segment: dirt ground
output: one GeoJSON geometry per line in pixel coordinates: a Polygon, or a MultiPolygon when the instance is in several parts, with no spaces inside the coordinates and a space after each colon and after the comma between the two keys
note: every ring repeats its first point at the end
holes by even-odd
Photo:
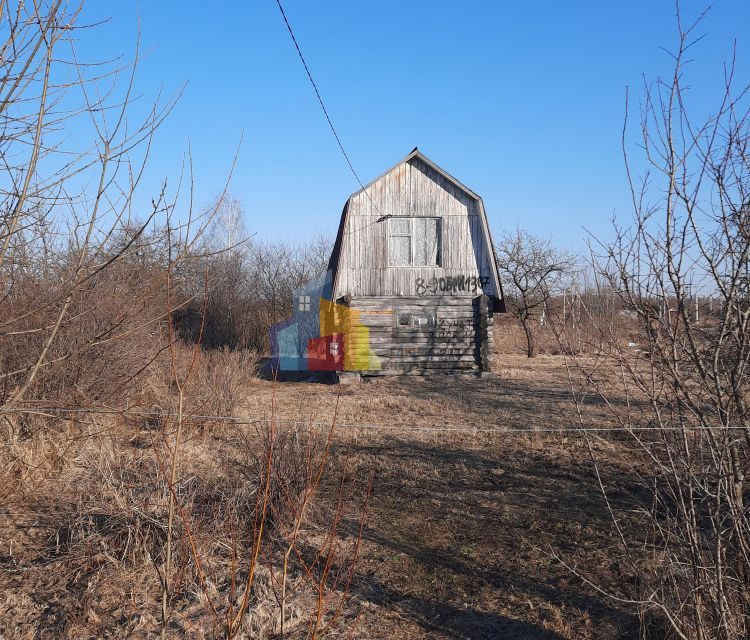
{"type": "MultiPolygon", "coordinates": [[[[302,536],[300,548],[319,549],[336,504],[339,478],[344,474],[355,486],[337,532],[343,548],[354,548],[368,478],[374,473],[368,515],[348,599],[337,622],[322,637],[377,640],[433,638],[594,639],[637,637],[637,619],[614,600],[603,596],[580,577],[616,592],[628,585],[629,576],[616,561],[616,544],[583,436],[575,430],[576,416],[563,357],[545,354],[531,360],[517,353],[496,355],[497,377],[452,376],[376,378],[351,386],[308,381],[284,382],[251,378],[241,390],[240,424],[207,424],[188,431],[179,465],[179,492],[192,511],[193,525],[217,602],[226,602],[230,585],[226,577],[231,555],[226,536],[227,499],[239,514],[252,514],[255,497],[236,444],[246,434],[257,434],[257,419],[273,417],[294,432],[327,431],[335,419],[331,461],[302,536]]],[[[111,432],[93,416],[83,416],[90,431],[57,441],[46,431],[39,431],[46,457],[35,453],[35,435],[15,445],[15,455],[47,460],[30,482],[21,482],[0,514],[0,638],[149,638],[158,635],[160,584],[167,493],[156,460],[169,454],[164,445],[156,446],[160,427],[149,419],[127,420],[111,432]]],[[[217,638],[200,588],[175,584],[169,637],[217,638]]],[[[239,638],[278,638],[278,607],[268,574],[274,570],[266,560],[254,597],[259,604],[239,638]]],[[[628,495],[627,442],[604,436],[592,440],[594,454],[607,460],[605,482],[612,498],[628,495]]],[[[294,605],[299,613],[285,634],[287,639],[306,638],[312,593],[301,594],[294,605]]],[[[586,419],[600,426],[611,421],[603,405],[592,402],[585,407],[586,419]]],[[[180,543],[175,568],[176,577],[191,575],[191,559],[180,543]]],[[[69,420],[65,425],[80,434],[82,425],[69,420]]]]}
{"type": "MultiPolygon", "coordinates": [[[[499,357],[496,379],[454,376],[377,378],[348,387],[310,382],[259,382],[249,395],[244,412],[248,417],[268,412],[273,399],[276,418],[328,425],[336,413],[336,462],[350,473],[364,477],[374,468],[375,480],[350,606],[356,614],[346,638],[610,638],[637,637],[637,620],[614,601],[600,594],[567,568],[572,566],[598,585],[615,589],[619,581],[627,580],[609,552],[615,544],[585,443],[579,434],[539,431],[545,429],[576,426],[567,373],[561,356],[540,356],[532,361],[518,354],[499,357]],[[534,433],[499,433],[488,429],[538,430],[534,433]]],[[[609,420],[603,406],[589,406],[587,418],[604,425],[609,420]]],[[[593,446],[602,456],[625,445],[598,439],[593,446]]],[[[625,482],[626,474],[613,463],[609,487],[625,482]]],[[[350,521],[347,534],[355,536],[356,522],[350,521]]]]}

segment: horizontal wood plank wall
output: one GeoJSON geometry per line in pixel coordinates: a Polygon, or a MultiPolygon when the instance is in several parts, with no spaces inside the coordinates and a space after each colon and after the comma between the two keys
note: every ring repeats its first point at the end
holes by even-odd
{"type": "Polygon", "coordinates": [[[380,359],[381,369],[368,372],[374,374],[401,373],[413,373],[442,370],[457,370],[474,371],[487,370],[486,357],[488,345],[491,349],[491,323],[487,322],[487,303],[484,297],[484,317],[479,311],[481,298],[474,296],[462,296],[452,295],[427,299],[413,296],[399,297],[356,297],[351,300],[350,306],[356,313],[357,321],[370,329],[368,337],[350,337],[345,347],[364,353],[371,349],[380,359]],[[397,321],[398,313],[418,313],[433,310],[437,320],[437,326],[398,326],[397,321]]]}
{"type": "MultiPolygon", "coordinates": [[[[367,190],[352,197],[348,207],[348,218],[344,233],[338,267],[335,296],[414,296],[418,293],[417,278],[428,284],[432,279],[480,276],[490,277],[491,250],[485,244],[478,202],[418,158],[412,158],[370,185],[367,190]],[[388,267],[388,219],[380,219],[384,216],[412,216],[439,217],[442,221],[442,248],[441,265],[436,267],[388,267]]],[[[472,292],[474,296],[482,294],[497,295],[491,284],[472,292]]],[[[435,297],[429,291],[424,297],[435,297]]]]}

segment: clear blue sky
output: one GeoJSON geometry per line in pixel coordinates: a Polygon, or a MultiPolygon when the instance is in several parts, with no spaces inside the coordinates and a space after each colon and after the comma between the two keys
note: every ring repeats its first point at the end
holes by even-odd
{"type": "MultiPolygon", "coordinates": [[[[661,49],[677,42],[672,1],[634,0],[623,2],[380,1],[376,2],[285,0],[285,9],[335,124],[361,178],[366,183],[416,147],[482,196],[495,232],[518,225],[552,237],[563,246],[580,246],[586,228],[603,237],[611,233],[610,216],[628,214],[628,199],[620,147],[625,85],[638,97],[643,73],[650,78],[670,72],[670,59],[661,49]]],[[[88,19],[112,16],[111,22],[83,35],[82,47],[92,56],[132,53],[140,13],[143,60],[137,84],[146,98],[188,82],[183,98],[160,133],[146,179],[146,189],[156,193],[160,179],[176,175],[188,141],[192,144],[198,199],[204,202],[220,190],[242,133],[244,140],[230,190],[244,202],[247,229],[266,239],[304,239],[317,231],[334,234],[345,199],[358,188],[325,122],[274,0],[210,3],[184,0],[180,2],[94,2],[86,9],[88,19]]],[[[739,78],[750,79],[750,3],[745,0],[717,0],[702,28],[708,37],[697,47],[690,75],[696,107],[708,109],[735,38],[738,43],[739,78]]],[[[705,4],[685,1],[682,11],[691,18],[705,4]]]]}

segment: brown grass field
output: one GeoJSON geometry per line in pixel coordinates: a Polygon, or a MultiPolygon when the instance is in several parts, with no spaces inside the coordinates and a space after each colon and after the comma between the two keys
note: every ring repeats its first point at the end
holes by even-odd
{"type": "MultiPolygon", "coordinates": [[[[453,376],[378,378],[351,387],[313,382],[275,382],[252,378],[243,385],[237,417],[253,420],[274,415],[287,439],[325,433],[336,417],[329,465],[301,533],[300,554],[309,557],[325,546],[330,523],[335,520],[342,475],[348,479],[336,534],[338,555],[328,552],[334,572],[360,538],[361,544],[350,586],[337,581],[325,596],[341,610],[315,637],[352,638],[506,638],[533,639],[637,637],[638,622],[624,607],[593,589],[570,570],[572,566],[595,583],[614,590],[629,579],[611,551],[616,545],[583,437],[578,433],[514,433],[482,432],[491,428],[529,430],[577,427],[563,356],[546,354],[530,360],[517,352],[496,354],[496,379],[453,376]],[[374,472],[366,524],[358,533],[369,475],[374,472]]],[[[0,638],[151,638],[159,632],[159,575],[166,494],[158,470],[157,426],[145,421],[84,416],[86,437],[56,438],[32,434],[6,447],[7,460],[43,460],[43,468],[26,472],[11,491],[13,464],[8,467],[0,527],[0,638]]],[[[254,462],[241,452],[263,447],[257,425],[209,423],[189,428],[181,455],[178,484],[208,579],[207,591],[219,603],[230,597],[231,537],[252,514],[255,497],[247,472],[254,462]]],[[[177,544],[169,637],[217,638],[186,544],[177,544]]],[[[274,560],[262,560],[254,591],[254,609],[237,637],[278,638],[274,560]]],[[[285,638],[307,638],[317,594],[298,570],[285,638]]],[[[605,436],[594,441],[594,452],[611,461],[605,481],[611,490],[625,489],[627,448],[623,440],[605,436]]],[[[605,409],[594,402],[586,407],[587,418],[599,425],[610,422],[605,409]]],[[[58,428],[79,434],[82,427],[68,419],[58,428]]]]}
{"type": "MultiPolygon", "coordinates": [[[[608,551],[615,544],[585,444],[579,435],[555,433],[526,434],[480,433],[486,428],[535,429],[576,425],[566,370],[561,356],[541,356],[533,360],[514,354],[503,356],[497,381],[449,377],[374,380],[341,391],[336,462],[355,470],[376,469],[376,480],[351,604],[359,614],[348,638],[602,638],[637,637],[637,623],[627,612],[586,585],[555,557],[578,567],[595,583],[613,587],[623,577],[608,551]],[[384,429],[355,429],[343,425],[364,422],[384,429]],[[466,432],[421,430],[459,427],[466,432]]],[[[322,420],[332,417],[338,390],[335,386],[289,383],[278,386],[290,418],[310,409],[322,420]]],[[[265,383],[248,410],[251,415],[269,389],[265,383]]],[[[599,442],[595,449],[606,456],[615,444],[599,442]]],[[[612,466],[612,483],[621,482],[617,466],[612,466]]],[[[608,422],[604,409],[590,408],[601,413],[601,423],[608,422]]]]}

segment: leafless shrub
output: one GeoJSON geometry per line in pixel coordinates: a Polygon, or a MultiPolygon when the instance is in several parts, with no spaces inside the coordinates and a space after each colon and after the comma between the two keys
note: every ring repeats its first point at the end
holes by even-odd
{"type": "MultiPolygon", "coordinates": [[[[268,352],[270,327],[292,315],[293,290],[325,271],[331,248],[331,240],[321,235],[306,243],[264,242],[250,238],[240,245],[220,252],[215,248],[221,247],[225,234],[213,229],[213,235],[206,239],[206,258],[192,263],[190,272],[183,272],[178,283],[185,297],[198,297],[202,286],[202,272],[208,272],[209,290],[203,332],[203,345],[208,348],[252,349],[260,353],[268,352]]],[[[175,312],[175,317],[181,334],[188,340],[195,340],[202,317],[196,301],[175,312]]]]}
{"type": "MultiPolygon", "coordinates": [[[[207,346],[242,348],[265,345],[268,327],[289,311],[291,290],[321,268],[322,245],[232,247],[237,229],[226,221],[226,192],[201,213],[181,204],[180,194],[163,188],[147,211],[133,212],[152,137],[178,97],[146,110],[138,123],[133,108],[136,64],[85,64],[78,61],[73,34],[81,35],[80,7],[52,0],[36,3],[10,2],[0,13],[0,157],[0,448],[0,534],[2,538],[3,592],[33,595],[26,611],[0,623],[0,633],[65,637],[135,633],[130,619],[166,636],[170,620],[192,606],[201,627],[224,631],[229,637],[279,618],[275,602],[278,581],[262,553],[278,552],[279,539],[267,537],[271,495],[283,496],[273,508],[276,520],[297,529],[312,522],[309,509],[298,508],[301,494],[309,505],[321,479],[318,449],[277,454],[273,437],[265,445],[237,437],[238,424],[226,419],[236,413],[257,366],[257,354],[247,351],[208,351],[207,346]],[[229,231],[218,249],[203,237],[217,216],[229,231]],[[48,621],[32,603],[41,592],[55,608],[48,621]],[[178,314],[193,311],[197,323],[180,335],[178,314]],[[264,451],[263,466],[248,471],[251,451],[264,451]]],[[[287,599],[287,620],[308,620],[300,612],[313,610],[317,629],[323,624],[321,594],[334,583],[330,567],[320,576],[313,564],[295,558],[293,568],[316,593],[303,608],[287,599]]],[[[333,525],[324,538],[330,549],[341,543],[333,525]]],[[[300,549],[299,535],[291,548],[300,549]]]]}
{"type": "MultiPolygon", "coordinates": [[[[635,577],[633,586],[613,595],[639,610],[646,634],[656,620],[662,631],[680,638],[737,639],[750,635],[750,520],[748,516],[750,437],[747,406],[750,308],[747,295],[750,249],[750,168],[747,151],[750,140],[750,112],[747,88],[734,89],[734,64],[725,68],[725,88],[713,115],[699,121],[688,112],[687,56],[695,45],[701,19],[686,27],[678,11],[679,44],[671,77],[645,86],[641,126],[646,172],[640,184],[631,179],[634,213],[632,228],[618,228],[615,241],[600,248],[593,267],[633,323],[638,344],[624,345],[602,323],[598,327],[602,350],[594,364],[574,358],[570,362],[584,373],[585,385],[574,384],[581,426],[588,426],[582,408],[589,394],[598,394],[638,451],[641,461],[629,461],[638,486],[625,507],[602,480],[594,446],[590,450],[620,546],[622,564],[635,577]],[[721,300],[717,312],[696,318],[694,288],[698,283],[721,300]],[[621,381],[616,394],[610,386],[613,376],[621,381]]],[[[562,333],[563,344],[574,340],[570,334],[562,333]]],[[[628,171],[634,165],[626,152],[628,171]]]]}
{"type": "MultiPolygon", "coordinates": [[[[213,464],[201,459],[201,470],[196,469],[194,456],[189,454],[203,438],[186,422],[181,432],[182,440],[176,440],[176,430],[157,449],[158,466],[168,485],[174,517],[174,537],[163,568],[168,571],[167,558],[190,556],[190,563],[174,569],[165,581],[168,586],[167,607],[176,602],[175,585],[189,584],[202,595],[216,632],[230,638],[257,628],[259,619],[266,620],[274,634],[307,623],[313,638],[323,629],[336,624],[346,602],[357,559],[370,489],[365,487],[364,506],[358,505],[352,491],[361,485],[359,478],[341,479],[332,512],[312,511],[323,478],[329,470],[330,448],[333,425],[327,434],[282,428],[280,437],[273,416],[267,421],[222,442],[213,464]],[[359,518],[359,533],[347,543],[337,531],[343,517],[359,518]],[[177,449],[180,444],[180,470],[172,477],[168,462],[177,449]],[[199,472],[201,478],[186,483],[180,478],[199,472]],[[215,467],[217,475],[212,481],[204,476],[215,467]]],[[[222,427],[213,425],[212,432],[222,427]]]]}
{"type": "Polygon", "coordinates": [[[139,123],[131,112],[137,57],[132,64],[87,65],[79,62],[71,33],[84,28],[78,22],[81,8],[52,0],[36,4],[11,3],[0,16],[3,81],[0,85],[1,154],[6,160],[0,168],[0,294],[4,312],[0,322],[0,415],[6,416],[21,404],[41,400],[80,404],[126,396],[129,384],[163,345],[157,333],[164,318],[163,294],[166,259],[170,256],[185,256],[198,234],[166,233],[173,224],[174,199],[163,190],[139,220],[130,212],[154,134],[170,111],[177,96],[146,111],[139,123]],[[75,127],[81,136],[68,136],[66,132],[75,127]],[[135,339],[150,334],[151,341],[135,339]],[[117,80],[125,74],[125,85],[117,80]]]}
{"type": "Polygon", "coordinates": [[[506,303],[509,311],[518,321],[525,333],[528,358],[536,356],[536,323],[544,325],[548,311],[548,303],[558,290],[562,289],[563,280],[572,276],[575,269],[575,258],[572,254],[556,247],[549,241],[518,228],[514,231],[506,233],[502,236],[497,246],[498,266],[507,284],[506,303]]]}

